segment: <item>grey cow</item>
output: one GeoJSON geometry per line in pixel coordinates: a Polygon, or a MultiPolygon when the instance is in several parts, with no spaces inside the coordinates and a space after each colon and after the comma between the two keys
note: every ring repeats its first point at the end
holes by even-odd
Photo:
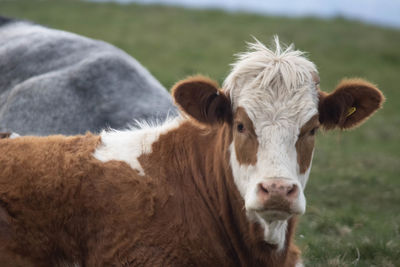
{"type": "Polygon", "coordinates": [[[143,66],[130,56],[116,47],[101,41],[91,39],[68,32],[48,28],[30,22],[0,17],[0,131],[8,131],[23,134],[46,135],[59,133],[68,135],[82,133],[89,131],[96,132],[106,127],[123,128],[137,120],[162,120],[168,115],[172,116],[176,115],[176,109],[169,94],[165,89],[143,66]]]}

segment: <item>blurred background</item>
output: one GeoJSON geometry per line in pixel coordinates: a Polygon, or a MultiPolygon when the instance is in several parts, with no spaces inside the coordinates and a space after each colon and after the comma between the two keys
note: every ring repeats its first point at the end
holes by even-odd
{"type": "Polygon", "coordinates": [[[343,0],[273,1],[251,0],[247,1],[231,0],[220,1],[202,0],[140,0],[136,1],[122,0],[109,1],[103,0],[82,1],[66,0],[0,0],[0,15],[30,20],[49,27],[68,31],[108,42],[122,49],[138,60],[167,88],[186,76],[201,73],[222,82],[230,70],[229,64],[234,61],[234,54],[246,50],[246,41],[252,41],[252,35],[267,44],[271,44],[273,35],[277,34],[285,44],[295,43],[296,48],[308,52],[308,56],[317,66],[320,73],[322,90],[331,91],[343,77],[363,77],[378,85],[387,98],[383,108],[364,125],[350,132],[319,132],[311,175],[306,189],[307,211],[300,221],[296,239],[301,248],[306,266],[400,266],[400,44],[400,0],[343,0]]]}

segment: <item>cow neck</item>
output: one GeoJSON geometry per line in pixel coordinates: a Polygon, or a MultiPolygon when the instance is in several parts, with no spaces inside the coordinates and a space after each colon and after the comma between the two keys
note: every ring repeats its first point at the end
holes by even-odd
{"type": "MultiPolygon", "coordinates": [[[[187,120],[177,128],[161,135],[158,141],[152,144],[152,154],[143,155],[138,159],[148,175],[155,177],[159,176],[168,178],[167,184],[174,188],[180,188],[183,195],[193,194],[185,197],[194,201],[202,201],[213,218],[213,224],[218,225],[219,238],[230,251],[231,256],[236,258],[234,262],[240,262],[242,266],[255,266],[274,263],[276,247],[268,244],[264,240],[264,235],[262,227],[255,223],[249,221],[245,213],[244,202],[234,183],[229,161],[229,146],[232,141],[231,127],[226,123],[222,126],[205,128],[187,120]],[[154,168],[162,162],[162,167],[154,168]]],[[[292,226],[288,226],[288,238],[291,233],[292,226]]],[[[279,252],[281,256],[287,251],[286,246],[284,250],[279,252]]]]}

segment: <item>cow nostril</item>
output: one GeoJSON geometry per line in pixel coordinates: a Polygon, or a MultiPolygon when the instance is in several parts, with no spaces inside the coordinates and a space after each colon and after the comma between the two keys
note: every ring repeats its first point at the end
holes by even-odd
{"type": "Polygon", "coordinates": [[[261,191],[267,194],[269,193],[269,192],[266,186],[262,186],[264,185],[262,184],[259,185],[261,191]]]}
{"type": "Polygon", "coordinates": [[[292,185],[287,192],[287,196],[291,196],[297,194],[297,189],[298,191],[297,185],[292,185]]]}

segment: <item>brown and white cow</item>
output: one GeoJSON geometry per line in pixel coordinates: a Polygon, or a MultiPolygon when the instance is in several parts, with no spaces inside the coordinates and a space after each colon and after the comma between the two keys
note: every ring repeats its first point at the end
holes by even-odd
{"type": "Polygon", "coordinates": [[[22,137],[0,140],[0,262],[11,264],[14,258],[30,262],[35,266],[301,266],[299,251],[292,241],[297,216],[305,212],[305,199],[303,191],[309,175],[313,153],[315,133],[318,127],[347,129],[357,126],[381,106],[384,97],[375,86],[365,81],[357,79],[342,81],[333,93],[327,94],[319,91],[317,71],[313,63],[291,47],[283,51],[277,41],[275,51],[270,50],[257,41],[250,46],[250,50],[239,57],[221,90],[211,79],[198,76],[178,82],[171,91],[182,115],[159,126],[148,126],[126,131],[106,131],[97,136],[90,134],[79,136],[22,137]]]}

